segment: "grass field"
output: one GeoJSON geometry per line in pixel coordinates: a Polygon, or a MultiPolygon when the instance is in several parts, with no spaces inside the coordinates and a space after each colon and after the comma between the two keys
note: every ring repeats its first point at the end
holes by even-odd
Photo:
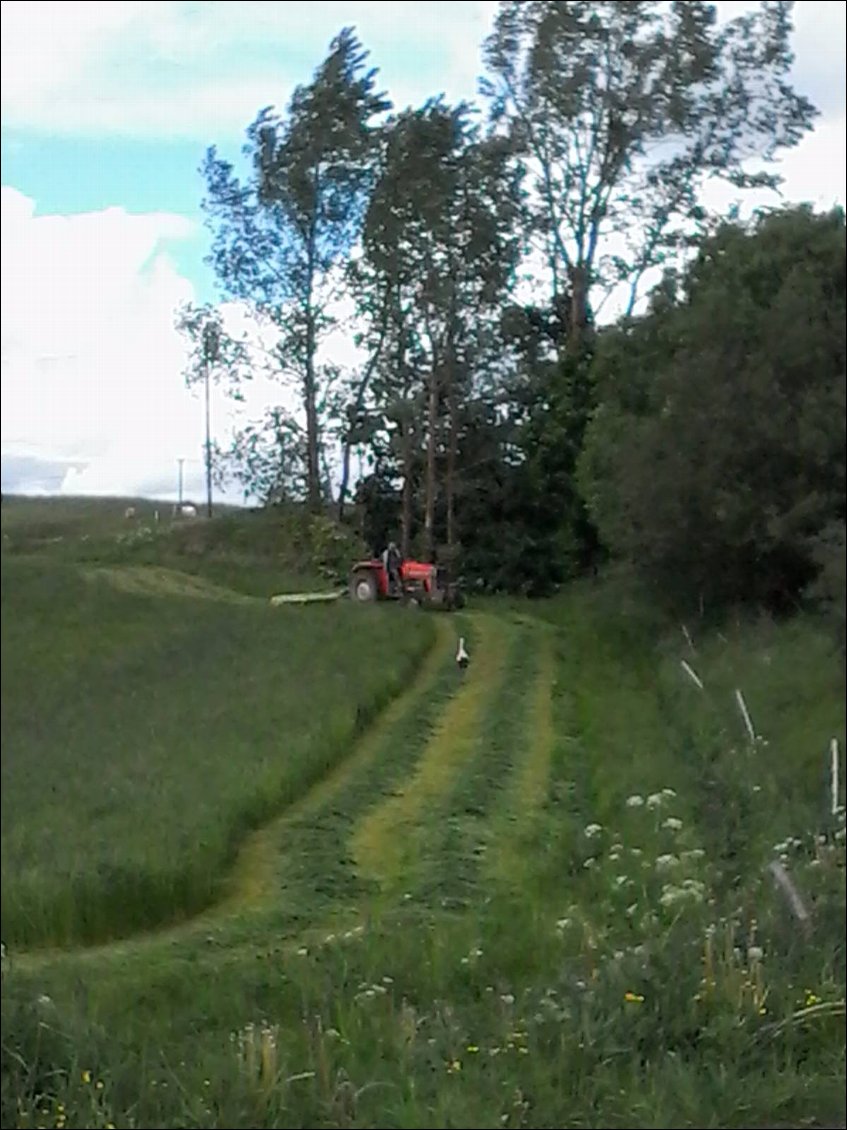
{"type": "Polygon", "coordinates": [[[740,623],[706,634],[664,623],[608,582],[579,586],[548,603],[484,602],[460,617],[411,617],[400,609],[273,610],[216,586],[214,599],[189,594],[169,572],[159,595],[134,593],[102,576],[92,581],[16,554],[2,623],[18,650],[13,689],[3,686],[3,1127],[747,1127],[844,1125],[845,971],[844,817],[831,811],[827,749],[833,736],[844,746],[843,666],[813,621],[740,623]],[[45,952],[6,932],[6,888],[23,891],[24,869],[7,863],[7,808],[43,927],[85,903],[84,895],[56,902],[57,879],[73,853],[82,882],[100,866],[113,894],[165,860],[185,866],[194,848],[228,826],[227,857],[210,864],[203,912],[151,934],[45,952]],[[781,860],[811,914],[800,924],[764,869],[781,860]],[[158,743],[160,787],[133,772],[143,747],[135,723],[158,743]],[[238,803],[259,804],[253,785],[273,778],[248,834],[231,834],[238,803]],[[462,677],[451,659],[460,625],[473,659],[462,677]],[[116,811],[97,807],[101,780],[119,789],[116,811]],[[54,819],[75,851],[59,851],[45,829],[54,819]],[[197,651],[201,680],[181,675],[181,661],[197,651]],[[277,765],[277,737],[284,717],[292,745],[277,765]],[[755,726],[751,741],[735,698],[739,688],[755,726]],[[67,609],[54,628],[55,596],[64,592],[67,609]],[[6,770],[22,748],[31,749],[23,768],[6,770]],[[704,685],[699,688],[679,664],[684,659],[704,685]],[[27,689],[50,708],[36,711],[27,689]]]}
{"type": "Polygon", "coordinates": [[[397,640],[388,619],[347,606],[308,609],[275,609],[260,601],[205,599],[196,580],[180,588],[154,570],[146,589],[132,570],[121,585],[119,569],[87,576],[71,566],[16,557],[3,565],[2,880],[2,936],[7,945],[100,940],[134,931],[201,908],[218,895],[226,866],[245,832],[294,799],[341,757],[373,714],[406,679],[429,642],[431,623],[420,618],[397,640]]]}

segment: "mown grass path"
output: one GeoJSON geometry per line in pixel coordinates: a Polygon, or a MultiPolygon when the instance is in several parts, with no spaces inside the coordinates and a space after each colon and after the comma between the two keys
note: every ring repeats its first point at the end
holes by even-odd
{"type": "Polygon", "coordinates": [[[430,811],[437,801],[450,791],[463,767],[479,753],[484,710],[492,694],[498,688],[506,660],[508,632],[504,623],[488,616],[476,616],[475,620],[475,658],[467,673],[461,676],[463,684],[441,716],[412,779],[393,796],[376,806],[366,817],[354,834],[352,847],[360,872],[389,887],[401,883],[408,885],[412,872],[426,853],[426,840],[433,830],[429,822],[430,811]]]}
{"type": "MultiPolygon", "coordinates": [[[[272,911],[279,896],[280,872],[291,868],[292,862],[281,848],[290,830],[315,824],[323,811],[334,806],[355,779],[390,741],[405,719],[418,715],[439,678],[443,680],[446,656],[452,656],[454,625],[445,618],[436,621],[434,641],[414,681],[390,703],[356,744],[350,754],[339,763],[316,785],[266,825],[249,835],[239,851],[227,883],[225,896],[213,906],[185,921],[156,928],[125,939],[99,944],[69,948],[40,948],[16,954],[15,961],[26,967],[69,954],[94,957],[127,955],[141,946],[166,943],[187,942],[225,926],[232,927],[258,913],[272,911]]],[[[248,936],[254,932],[248,927],[242,932],[248,936]]]]}
{"type": "MultiPolygon", "coordinates": [[[[16,956],[26,966],[63,955],[122,958],[141,948],[159,945],[192,947],[218,937],[228,945],[260,945],[266,932],[293,943],[340,920],[356,921],[403,898],[440,901],[441,905],[465,904],[482,881],[519,875],[520,836],[545,798],[553,734],[550,698],[555,665],[550,634],[543,626],[505,616],[471,612],[460,617],[435,617],[435,640],[415,678],[382,712],[348,755],[313,788],[243,842],[220,901],[192,918],[119,941],[65,950],[36,950],[16,956]],[[467,635],[473,661],[464,675],[457,670],[453,656],[458,632],[467,635]]],[[[142,579],[121,576],[120,581],[189,591],[181,582],[154,570],[142,579]]]]}

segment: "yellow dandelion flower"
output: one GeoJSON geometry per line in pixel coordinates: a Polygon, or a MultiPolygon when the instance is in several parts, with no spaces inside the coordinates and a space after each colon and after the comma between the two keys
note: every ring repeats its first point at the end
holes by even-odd
{"type": "Polygon", "coordinates": [[[643,1003],[645,999],[643,995],[634,993],[628,990],[624,995],[624,1000],[629,1003],[643,1003]]]}
{"type": "Polygon", "coordinates": [[[86,1085],[90,1084],[92,1078],[90,1070],[84,1070],[81,1074],[82,1083],[86,1085]]]}
{"type": "Polygon", "coordinates": [[[479,1048],[477,1045],[469,1044],[467,1047],[467,1051],[472,1054],[475,1054],[479,1052],[479,1048]]]}

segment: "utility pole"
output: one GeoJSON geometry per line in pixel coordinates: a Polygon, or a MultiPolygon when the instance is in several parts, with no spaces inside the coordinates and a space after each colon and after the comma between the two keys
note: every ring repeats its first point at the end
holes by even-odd
{"type": "Polygon", "coordinates": [[[220,337],[219,328],[215,322],[210,321],[205,324],[203,331],[203,354],[205,366],[205,426],[206,432],[205,451],[207,498],[207,517],[212,518],[212,476],[211,453],[210,406],[210,379],[212,366],[217,359],[219,351],[220,337]]]}
{"type": "Polygon", "coordinates": [[[178,458],[178,465],[179,470],[178,475],[178,504],[181,508],[183,502],[184,466],[185,460],[184,458],[178,458]]]}

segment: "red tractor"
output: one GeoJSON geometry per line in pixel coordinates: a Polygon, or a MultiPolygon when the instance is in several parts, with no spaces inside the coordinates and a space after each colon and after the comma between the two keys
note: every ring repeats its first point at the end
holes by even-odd
{"type": "Polygon", "coordinates": [[[434,565],[410,560],[401,561],[398,571],[399,583],[391,584],[385,564],[379,557],[355,563],[351,571],[349,590],[351,598],[356,602],[367,603],[382,600],[397,600],[407,604],[441,608],[450,611],[463,607],[464,601],[459,585],[449,582],[445,570],[434,565]]]}

